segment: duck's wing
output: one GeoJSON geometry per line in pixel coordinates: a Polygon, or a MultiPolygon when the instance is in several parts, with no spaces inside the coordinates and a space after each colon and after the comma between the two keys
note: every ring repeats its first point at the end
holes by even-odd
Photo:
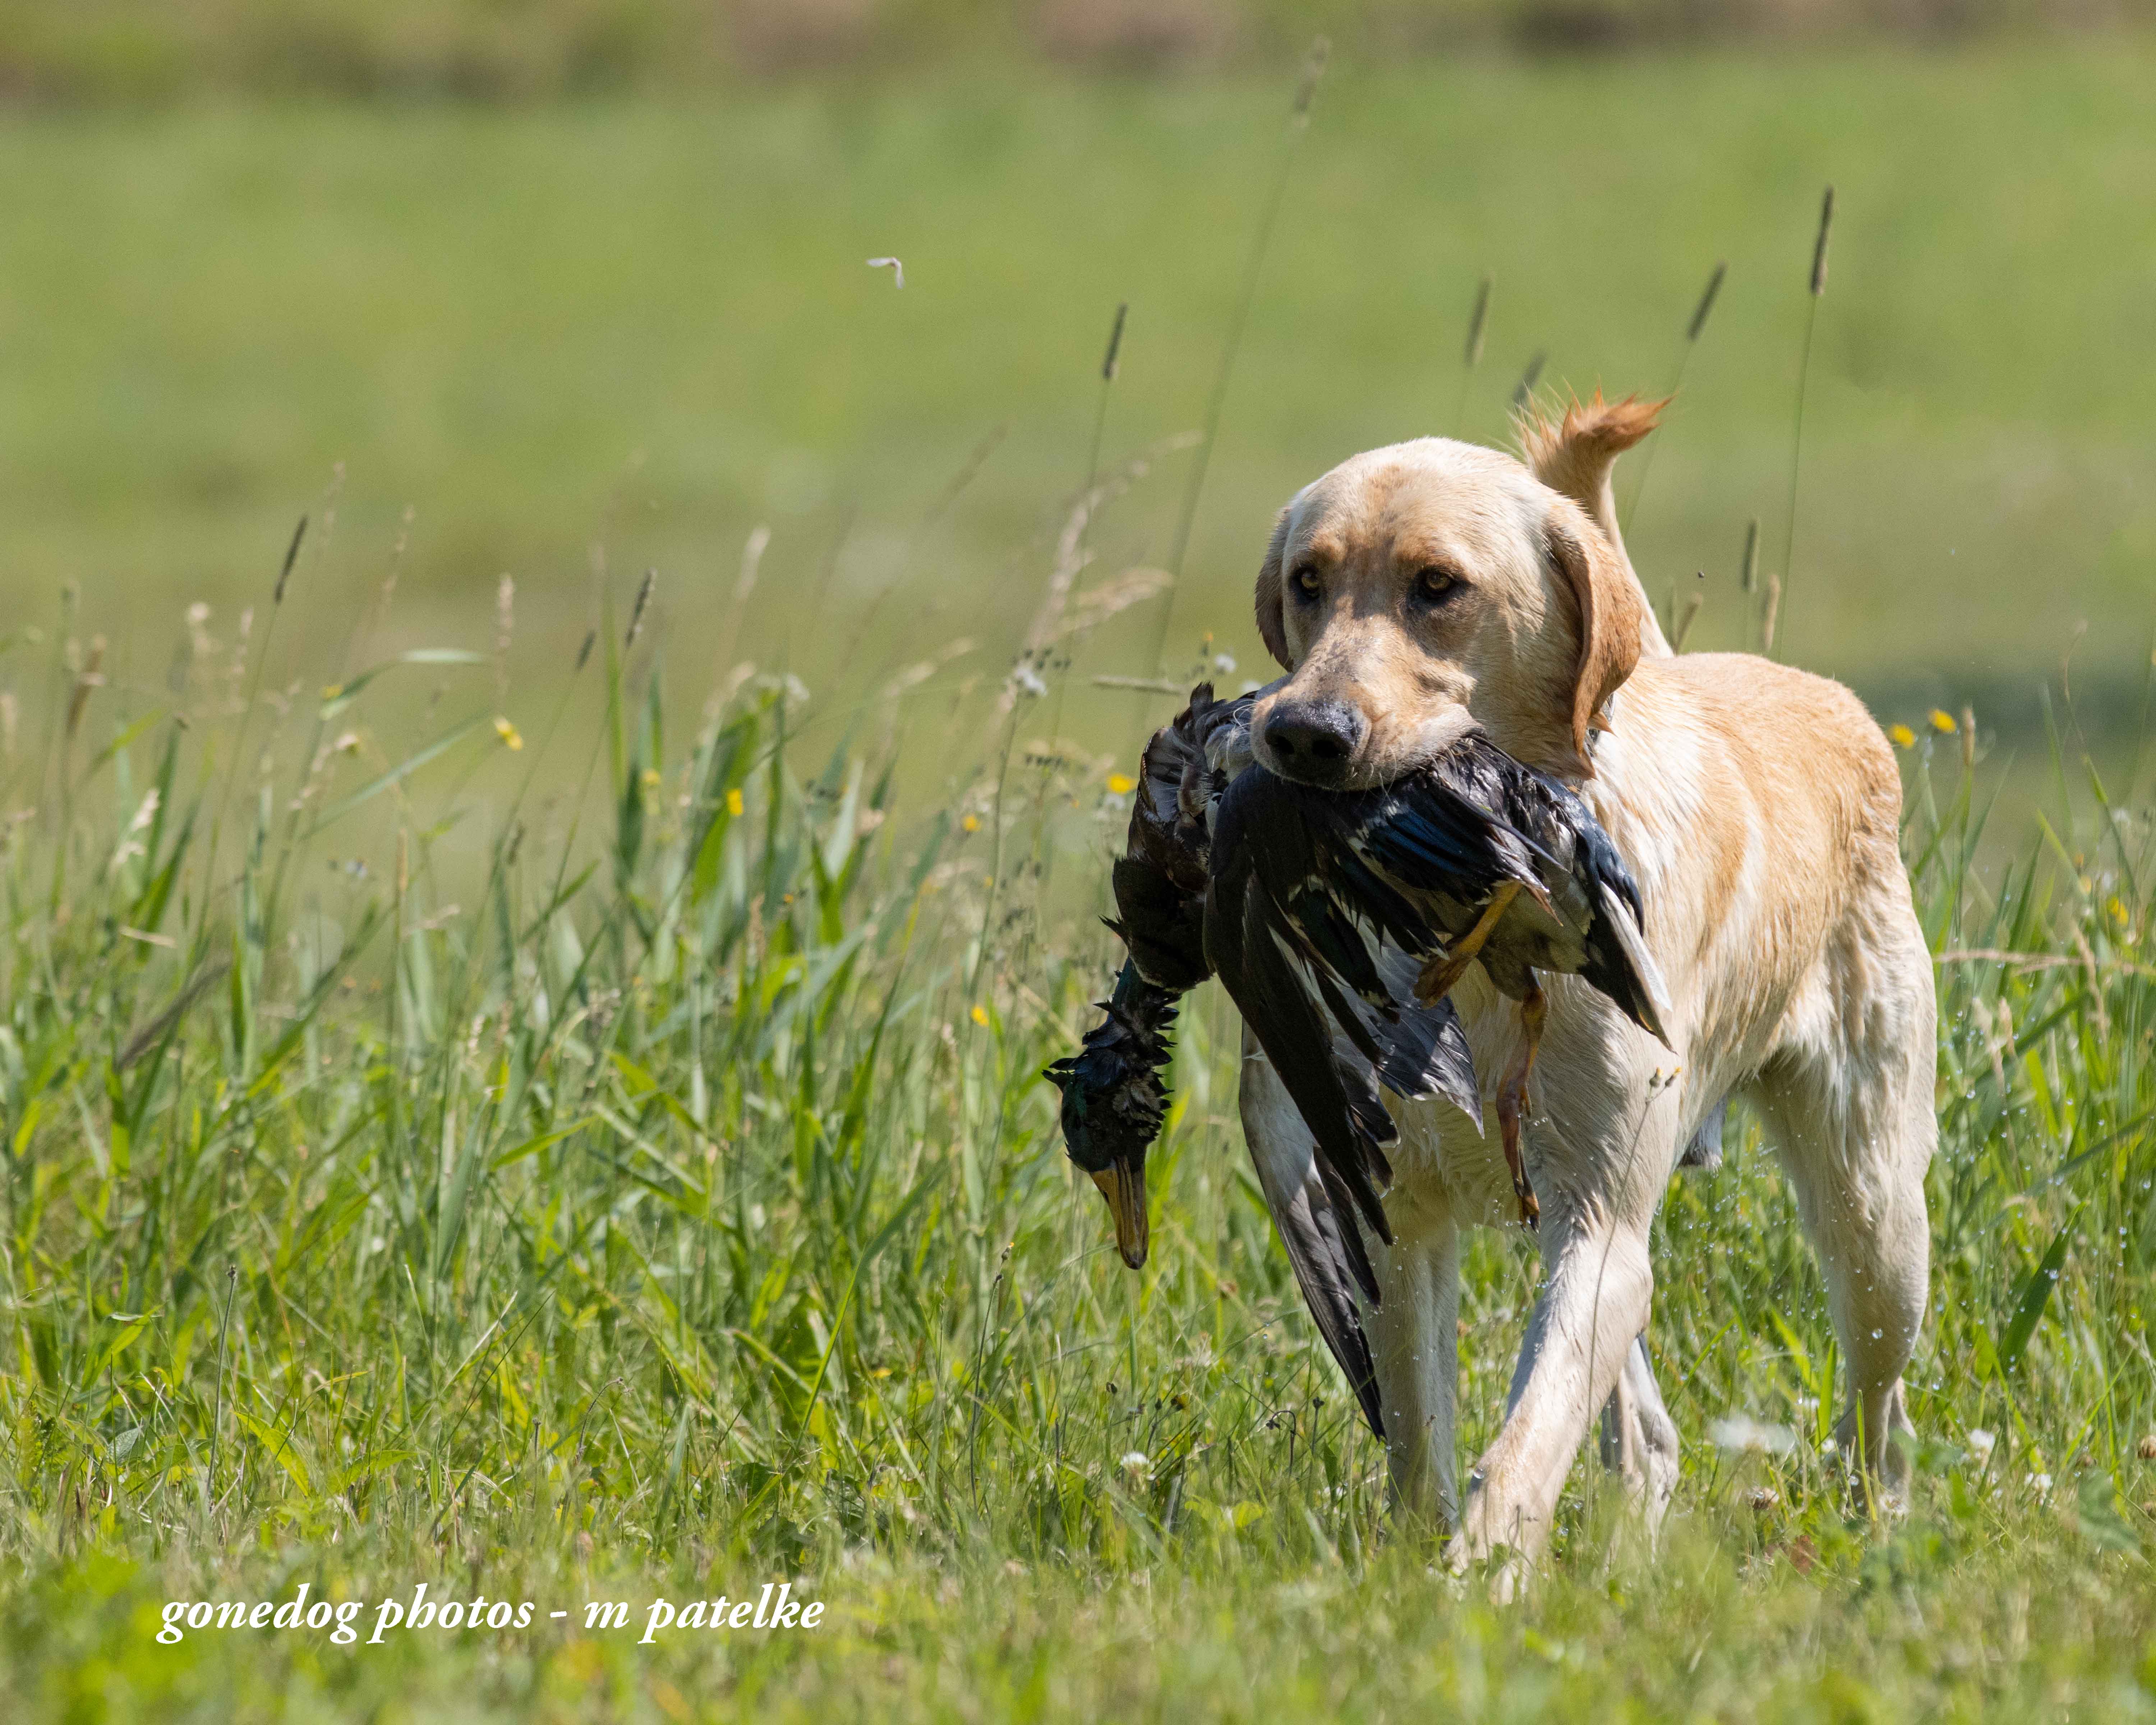
{"type": "MultiPolygon", "coordinates": [[[[1383,1240],[1392,1240],[1379,1196],[1392,1178],[1384,1148],[1398,1134],[1378,1095],[1374,1065],[1336,1050],[1334,1029],[1313,969],[1301,957],[1286,917],[1255,865],[1260,847],[1294,842],[1281,824],[1292,817],[1287,799],[1268,794],[1268,776],[1255,771],[1240,777],[1221,800],[1214,835],[1205,922],[1206,956],[1265,1052],[1317,1143],[1317,1160],[1327,1192],[1342,1209],[1351,1208],[1383,1240]]],[[[1374,1298],[1375,1284],[1364,1262],[1358,1276],[1374,1298]]]]}
{"type": "Polygon", "coordinates": [[[1400,952],[1387,952],[1380,960],[1395,997],[1404,1003],[1396,1021],[1376,1027],[1383,1056],[1378,1067],[1378,1080],[1396,1094],[1413,1101],[1441,1096],[1460,1108],[1481,1132],[1482,1122],[1479,1081],[1462,1024],[1449,996],[1427,1007],[1414,1002],[1414,990],[1421,967],[1419,961],[1400,952]]]}
{"type": "Polygon", "coordinates": [[[1414,897],[1449,901],[1466,907],[1478,905],[1502,881],[1517,881],[1538,900],[1545,898],[1537,848],[1480,793],[1479,754],[1457,748],[1424,769],[1390,785],[1339,798],[1332,818],[1340,841],[1354,857],[1414,897]]]}
{"type": "Polygon", "coordinates": [[[1327,1189],[1313,1158],[1311,1174],[1285,1204],[1270,1205],[1276,1225],[1312,1316],[1355,1394],[1372,1433],[1382,1440],[1384,1435],[1373,1359],[1351,1284],[1358,1263],[1367,1274],[1367,1260],[1355,1221],[1327,1189]]]}
{"type": "Polygon", "coordinates": [[[1245,1121],[1252,1118],[1247,1102],[1256,1101],[1256,1129],[1245,1132],[1260,1186],[1312,1318],[1353,1390],[1373,1434],[1383,1435],[1372,1357],[1356,1292],[1375,1305],[1374,1283],[1353,1214],[1329,1190],[1304,1123],[1270,1068],[1254,1060],[1245,1068],[1245,1086],[1262,1087],[1255,1098],[1246,1098],[1245,1121]]]}
{"type": "Polygon", "coordinates": [[[1550,855],[1562,857],[1590,913],[1583,936],[1585,957],[1578,973],[1665,1045],[1674,1047],[1666,1027],[1672,1011],[1666,984],[1644,936],[1645,909],[1637,884],[1619,848],[1581,798],[1560,783],[1517,762],[1511,762],[1511,794],[1517,817],[1532,836],[1547,833],[1542,846],[1550,855]]]}
{"type": "Polygon", "coordinates": [[[1203,790],[1209,774],[1204,740],[1232,716],[1234,704],[1214,701],[1209,684],[1194,688],[1189,705],[1150,739],[1143,752],[1127,837],[1126,854],[1113,865],[1111,877],[1119,916],[1109,921],[1147,981],[1178,994],[1194,987],[1211,973],[1204,954],[1203,904],[1207,880],[1209,835],[1204,814],[1203,790]]]}
{"type": "Polygon", "coordinates": [[[1636,884],[1606,832],[1589,816],[1580,835],[1576,867],[1584,871],[1594,892],[1598,913],[1586,936],[1587,960],[1579,973],[1667,1047],[1675,1047],[1666,1026],[1672,1011],[1666,984],[1644,936],[1642,905],[1636,884]]]}
{"type": "Polygon", "coordinates": [[[1252,847],[1254,868],[1284,916],[1291,957],[1302,966],[1326,1012],[1387,1088],[1409,1100],[1445,1096],[1480,1123],[1479,1089],[1463,1031],[1449,1002],[1422,1006],[1413,993],[1422,957],[1443,947],[1443,935],[1414,901],[1356,855],[1337,828],[1337,798],[1267,777],[1257,779],[1245,795],[1245,818],[1262,820],[1268,842],[1252,847]]]}
{"type": "Polygon", "coordinates": [[[1165,871],[1143,857],[1133,855],[1116,860],[1111,875],[1120,916],[1107,920],[1107,925],[1122,940],[1140,973],[1149,982],[1175,994],[1188,991],[1211,973],[1204,952],[1203,894],[1192,895],[1165,871]]]}

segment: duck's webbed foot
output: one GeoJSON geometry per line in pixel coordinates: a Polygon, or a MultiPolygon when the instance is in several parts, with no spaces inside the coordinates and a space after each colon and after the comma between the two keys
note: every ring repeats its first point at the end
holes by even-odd
{"type": "Polygon", "coordinates": [[[1526,1173],[1520,1149],[1520,1122],[1532,1110],[1527,1089],[1548,1010],[1547,997],[1531,978],[1529,991],[1521,1002],[1521,1019],[1524,1036],[1522,1050],[1500,1082],[1496,1103],[1503,1150],[1524,1226],[1532,1230],[1539,1220],[1539,1204],[1526,1173]]]}
{"type": "Polygon", "coordinates": [[[1423,1005],[1432,1005],[1446,996],[1476,957],[1492,931],[1522,889],[1519,882],[1509,880],[1500,883],[1474,927],[1442,957],[1433,960],[1423,968],[1415,986],[1415,996],[1423,1005]]]}

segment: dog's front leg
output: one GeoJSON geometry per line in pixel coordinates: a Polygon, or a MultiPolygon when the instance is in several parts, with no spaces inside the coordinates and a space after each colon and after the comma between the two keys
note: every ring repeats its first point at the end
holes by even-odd
{"type": "Polygon", "coordinates": [[[1395,1198],[1386,1207],[1396,1237],[1390,1246],[1370,1241],[1383,1302],[1368,1317],[1373,1356],[1385,1430],[1392,1514],[1398,1523],[1438,1531],[1457,1522],[1455,1443],[1459,1297],[1459,1232],[1450,1209],[1437,1194],[1427,1191],[1395,1198]]]}
{"type": "Polygon", "coordinates": [[[1460,1528],[1449,1553],[1455,1565],[1486,1558],[1501,1547],[1528,1561],[1545,1548],[1562,1486],[1594,1416],[1615,1389],[1626,1359],[1649,1316],[1652,1286],[1645,1216],[1620,1218],[1602,1203],[1584,1203],[1562,1186],[1553,1184],[1544,1198],[1541,1230],[1549,1271],[1514,1374],[1506,1424],[1470,1477],[1460,1528]]]}

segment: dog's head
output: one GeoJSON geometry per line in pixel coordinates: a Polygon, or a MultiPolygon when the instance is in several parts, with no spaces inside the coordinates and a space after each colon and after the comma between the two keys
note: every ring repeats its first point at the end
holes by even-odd
{"type": "Polygon", "coordinates": [[[1332,788],[1385,783],[1425,763],[1477,725],[1516,758],[1569,778],[1589,778],[1589,732],[1640,657],[1647,608],[1624,554],[1584,509],[1510,456],[1479,446],[1432,438],[1358,454],[1303,490],[1280,515],[1257,582],[1256,619],[1266,645],[1291,675],[1255,704],[1253,742],[1261,763],[1286,778],[1332,788]]]}

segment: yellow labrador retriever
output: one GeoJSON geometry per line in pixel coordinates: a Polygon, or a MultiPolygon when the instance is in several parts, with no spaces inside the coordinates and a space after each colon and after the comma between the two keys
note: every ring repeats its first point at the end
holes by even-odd
{"type": "MultiPolygon", "coordinates": [[[[1257,624],[1288,675],[1255,706],[1253,742],[1262,764],[1289,778],[1330,787],[1382,783],[1414,767],[1477,723],[1514,757],[1573,783],[1628,859],[1645,898],[1647,936],[1671,994],[1674,1055],[1577,978],[1554,978],[1522,1151],[1539,1202],[1546,1276],[1515,1372],[1503,1430],[1455,1492],[1454,1445],[1460,1228],[1514,1221],[1512,1190],[1497,1143],[1443,1103],[1394,1104],[1401,1133],[1386,1208],[1396,1241],[1375,1254],[1383,1302],[1370,1324],[1396,1512],[1451,1522],[1454,1560],[1543,1549],[1563,1482],[1598,1409],[1604,1409],[1604,1449],[1657,1522],[1677,1476],[1676,1438],[1640,1343],[1652,1300],[1649,1223],[1687,1141],[1732,1091],[1759,1111],[1820,1259],[1851,1392],[1839,1435],[1891,1497],[1906,1486],[1904,1370],[1926,1307],[1928,1239],[1923,1176],[1934,1146],[1935,1012],[1932,966],[1897,850],[1899,777],[1887,742],[1857,699],[1835,683],[1748,655],[1671,655],[1626,557],[1610,499],[1611,463],[1654,425],[1655,407],[1597,400],[1527,432],[1527,464],[1488,449],[1431,438],[1356,455],[1301,491],[1281,514],[1256,583],[1257,624]]],[[[1264,1057],[1246,1040],[1240,1109],[1260,1172],[1294,1191],[1306,1173],[1311,1139],[1264,1057]]],[[[1454,993],[1481,1073],[1503,1073],[1515,1052],[1519,1017],[1474,970],[1454,993]]]]}

